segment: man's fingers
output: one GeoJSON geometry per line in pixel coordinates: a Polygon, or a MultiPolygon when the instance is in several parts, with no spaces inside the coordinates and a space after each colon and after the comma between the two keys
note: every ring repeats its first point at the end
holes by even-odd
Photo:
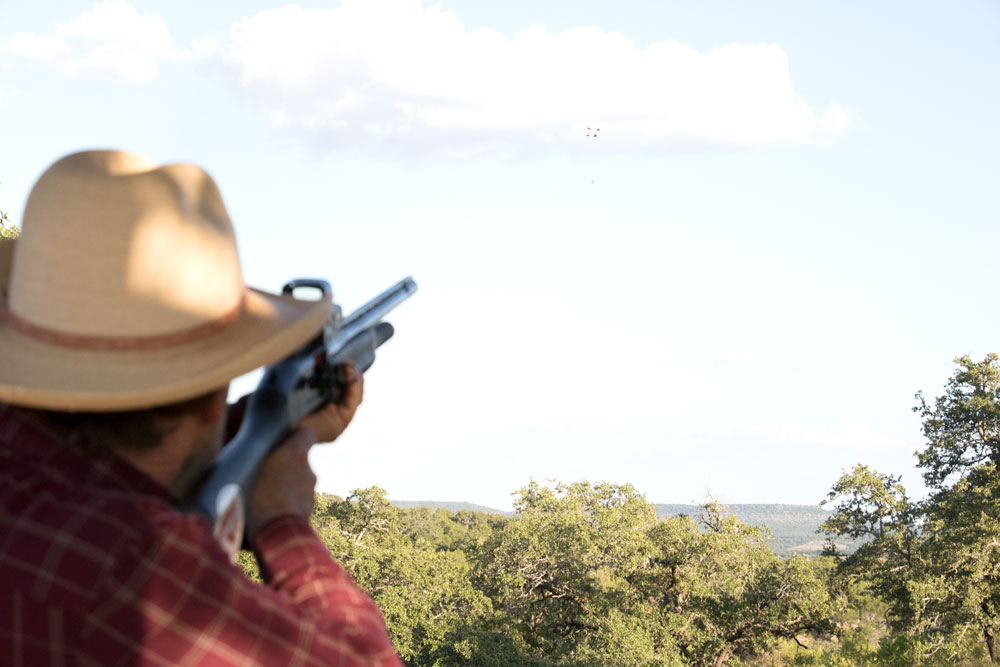
{"type": "Polygon", "coordinates": [[[339,403],[352,412],[361,404],[363,397],[363,387],[364,383],[363,374],[355,368],[351,361],[341,365],[338,370],[340,379],[343,386],[343,394],[339,403]]]}
{"type": "Polygon", "coordinates": [[[331,442],[341,435],[352,419],[363,398],[363,386],[364,382],[362,373],[356,369],[350,361],[336,367],[336,376],[341,386],[341,394],[338,400],[305,417],[299,422],[298,427],[310,427],[315,431],[315,442],[331,442]]]}
{"type": "Polygon", "coordinates": [[[360,374],[355,367],[353,361],[348,361],[341,364],[337,367],[338,378],[342,384],[346,386],[354,382],[360,374]]]}

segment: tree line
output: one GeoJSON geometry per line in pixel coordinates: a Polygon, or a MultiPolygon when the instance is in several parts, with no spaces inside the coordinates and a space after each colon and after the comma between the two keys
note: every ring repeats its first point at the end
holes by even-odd
{"type": "MultiPolygon", "coordinates": [[[[992,353],[979,363],[962,356],[944,394],[930,402],[916,394],[926,443],[917,460],[931,494],[923,501],[910,500],[897,477],[859,465],[838,480],[825,499],[834,511],[821,528],[832,545],[823,556],[779,558],[767,544],[768,530],[740,522],[714,501],[704,503],[697,515],[657,518],[654,507],[630,485],[532,482],[516,493],[515,516],[424,508],[398,509],[378,487],[358,490],[345,499],[321,494],[311,521],[331,551],[381,607],[400,655],[407,664],[436,667],[727,665],[979,665],[999,662],[997,642],[1000,616],[1000,363],[992,353]],[[834,539],[860,540],[861,546],[848,556],[837,551],[834,539]]],[[[251,577],[256,575],[251,555],[240,556],[251,577]]]]}
{"type": "MultiPolygon", "coordinates": [[[[916,457],[930,496],[918,501],[909,498],[898,477],[859,464],[839,478],[825,498],[834,511],[821,527],[830,544],[823,556],[779,558],[767,545],[768,531],[728,516],[720,503],[708,501],[697,515],[657,518],[654,506],[631,486],[582,482],[547,486],[532,482],[517,492],[513,518],[478,512],[395,508],[380,487],[357,490],[346,499],[320,494],[311,521],[330,550],[382,609],[397,649],[406,664],[435,667],[726,665],[981,665],[1000,663],[1000,364],[994,353],[977,362],[963,355],[943,394],[930,401],[915,395],[926,444],[916,457]],[[853,539],[861,545],[848,556],[838,550],[833,540],[853,539]]],[[[0,210],[0,238],[15,238],[19,231],[0,210]]],[[[250,577],[258,577],[252,555],[244,551],[239,558],[250,577]]]]}

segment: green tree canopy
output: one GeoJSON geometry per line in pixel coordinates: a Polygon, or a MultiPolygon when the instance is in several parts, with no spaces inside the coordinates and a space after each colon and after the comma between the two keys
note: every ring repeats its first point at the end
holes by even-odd
{"type": "Polygon", "coordinates": [[[888,605],[888,618],[897,637],[908,647],[905,659],[915,663],[942,658],[966,658],[976,651],[983,652],[992,663],[1000,663],[997,639],[1000,628],[1000,422],[1000,365],[996,354],[989,354],[979,363],[964,355],[955,360],[958,368],[946,384],[945,393],[929,403],[918,392],[915,410],[921,417],[926,446],[916,455],[931,495],[925,502],[912,503],[896,477],[880,474],[860,465],[841,477],[826,500],[834,504],[834,514],[821,528],[831,534],[870,538],[868,542],[841,563],[840,575],[870,581],[874,590],[888,605]]]}
{"type": "Polygon", "coordinates": [[[998,636],[1000,632],[1000,361],[996,354],[989,354],[979,363],[966,355],[955,359],[958,369],[948,382],[944,394],[929,404],[917,393],[919,404],[913,409],[921,415],[927,446],[918,455],[918,466],[923,468],[925,483],[935,491],[924,509],[928,545],[934,555],[932,575],[943,594],[931,608],[940,615],[942,625],[953,633],[979,632],[993,663],[1000,663],[998,636]]]}
{"type": "Polygon", "coordinates": [[[990,354],[981,362],[975,362],[967,355],[956,359],[959,368],[948,381],[945,393],[928,405],[920,392],[916,396],[920,404],[913,408],[922,418],[922,429],[928,445],[918,454],[918,467],[923,468],[925,482],[933,489],[944,490],[949,479],[956,475],[963,476],[979,471],[989,474],[1000,467],[1000,365],[997,354],[990,354]]]}
{"type": "Polygon", "coordinates": [[[587,482],[546,487],[533,483],[520,490],[515,506],[519,514],[484,544],[476,572],[496,607],[505,611],[501,628],[521,645],[525,654],[559,665],[721,665],[766,653],[781,639],[832,630],[833,604],[826,587],[829,566],[797,557],[781,561],[767,545],[765,532],[727,516],[717,502],[706,503],[700,524],[687,515],[656,521],[654,509],[631,485],[592,484],[587,482]]]}

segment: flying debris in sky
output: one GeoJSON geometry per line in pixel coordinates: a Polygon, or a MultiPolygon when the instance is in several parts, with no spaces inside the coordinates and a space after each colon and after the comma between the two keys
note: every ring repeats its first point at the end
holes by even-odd
{"type": "MultiPolygon", "coordinates": [[[[587,127],[587,132],[586,137],[596,138],[600,132],[600,128],[595,128],[587,127]]],[[[592,180],[590,185],[594,185],[594,180],[592,180]]]]}

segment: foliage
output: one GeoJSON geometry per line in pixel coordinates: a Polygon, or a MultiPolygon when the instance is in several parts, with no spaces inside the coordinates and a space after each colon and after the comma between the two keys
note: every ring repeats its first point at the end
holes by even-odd
{"type": "MultiPolygon", "coordinates": [[[[863,465],[858,465],[839,479],[824,502],[833,503],[835,512],[820,528],[829,534],[866,540],[863,545],[843,560],[839,573],[840,579],[854,584],[866,582],[872,591],[888,604],[887,617],[891,625],[899,631],[912,625],[914,612],[910,597],[910,583],[921,566],[919,551],[920,538],[916,530],[916,508],[909,500],[898,478],[876,472],[863,465]]],[[[837,555],[832,547],[827,553],[837,555]]]]}
{"type": "Polygon", "coordinates": [[[919,467],[923,468],[925,481],[929,487],[941,491],[948,488],[946,481],[954,475],[965,476],[991,463],[994,471],[1000,464],[1000,367],[997,354],[989,354],[981,363],[974,362],[968,355],[955,359],[960,368],[947,383],[945,394],[936,398],[930,406],[919,392],[916,397],[920,403],[913,409],[923,418],[923,431],[928,443],[925,449],[918,453],[919,467]]]}
{"type": "MultiPolygon", "coordinates": [[[[737,521],[715,502],[705,503],[700,521],[686,516],[657,520],[654,508],[630,485],[580,483],[545,486],[532,482],[516,494],[516,516],[510,518],[478,512],[395,508],[378,487],[354,491],[347,499],[320,494],[311,522],[332,553],[381,607],[400,656],[410,665],[463,666],[503,666],[708,665],[741,664],[777,649],[784,638],[804,646],[833,631],[837,605],[826,587],[834,565],[831,559],[780,558],[766,545],[767,531],[737,521]]],[[[249,574],[257,573],[251,556],[245,552],[240,559],[249,574]]]]}
{"type": "MultiPolygon", "coordinates": [[[[741,521],[712,499],[701,506],[698,515],[661,516],[631,485],[576,483],[547,486],[532,482],[515,494],[515,516],[508,517],[465,509],[396,508],[377,487],[355,491],[346,499],[320,494],[312,523],[331,551],[381,608],[398,651],[407,664],[441,667],[731,665],[808,665],[832,667],[972,666],[998,662],[996,640],[1000,618],[1000,361],[992,354],[979,363],[962,356],[944,394],[930,403],[917,394],[927,444],[917,457],[932,495],[922,502],[910,500],[898,477],[858,465],[841,476],[823,502],[833,509],[820,528],[828,535],[860,545],[852,554],[831,546],[822,558],[780,557],[769,547],[769,529],[741,521]]],[[[252,576],[256,568],[249,554],[241,554],[241,562],[252,576]]]]}
{"type": "Polygon", "coordinates": [[[263,581],[259,566],[253,552],[246,550],[241,550],[237,555],[237,564],[241,566],[248,578],[255,582],[260,583],[263,581]]]}
{"type": "Polygon", "coordinates": [[[502,611],[498,626],[517,641],[526,655],[549,659],[554,664],[624,664],[647,665],[674,664],[676,655],[673,639],[660,622],[657,604],[639,593],[632,580],[653,562],[654,548],[647,532],[656,524],[654,509],[630,486],[581,483],[543,487],[534,482],[521,490],[514,505],[519,517],[506,523],[481,548],[477,565],[477,582],[502,611]]]}
{"type": "MultiPolygon", "coordinates": [[[[765,541],[781,558],[797,554],[808,555],[820,555],[824,547],[822,540],[817,539],[817,528],[829,517],[830,512],[818,506],[808,505],[765,504],[727,504],[726,513],[738,519],[743,523],[768,529],[771,534],[765,541]]],[[[654,504],[659,519],[671,516],[685,515],[698,516],[699,505],[667,504],[654,504]]],[[[853,551],[860,544],[850,539],[840,539],[837,544],[838,548],[845,551],[853,551]]]]}
{"type": "Polygon", "coordinates": [[[19,234],[18,228],[12,224],[8,215],[5,211],[0,210],[0,239],[11,239],[16,238],[19,234]]]}
{"type": "Polygon", "coordinates": [[[955,360],[959,368],[947,383],[945,392],[930,405],[918,394],[919,405],[914,408],[922,417],[927,446],[918,456],[918,466],[923,469],[925,482],[934,491],[924,507],[928,567],[926,575],[914,587],[914,594],[919,594],[920,629],[933,633],[931,646],[952,654],[957,653],[955,645],[968,637],[980,636],[992,662],[1000,662],[1000,490],[1000,363],[996,354],[990,354],[980,363],[964,355],[955,360]]]}
{"type": "Polygon", "coordinates": [[[898,479],[858,466],[840,478],[826,500],[835,503],[835,514],[822,526],[829,534],[868,537],[870,541],[840,563],[838,575],[845,579],[870,581],[872,589],[887,605],[887,618],[893,634],[880,643],[879,659],[886,664],[955,664],[981,656],[997,664],[1000,660],[1000,491],[1000,364],[994,353],[977,363],[966,355],[955,360],[959,368],[949,380],[944,394],[929,404],[918,392],[915,410],[921,417],[926,447],[916,455],[931,495],[924,503],[910,502],[898,479]]]}
{"type": "Polygon", "coordinates": [[[389,503],[382,489],[373,487],[355,491],[345,500],[330,496],[320,496],[313,517],[313,523],[337,560],[349,570],[357,583],[370,594],[383,612],[398,651],[403,659],[414,664],[437,664],[455,652],[454,645],[467,638],[469,627],[475,627],[491,615],[490,601],[472,586],[468,559],[462,551],[438,548],[420,535],[410,536],[404,533],[399,510],[389,503]]]}
{"type": "Polygon", "coordinates": [[[666,537],[662,560],[670,577],[669,585],[675,618],[682,631],[679,637],[685,657],[693,664],[723,665],[732,657],[744,659],[767,652],[782,638],[797,641],[807,635],[821,635],[833,631],[831,619],[836,610],[826,585],[830,568],[827,562],[810,560],[797,556],[782,561],[766,545],[767,531],[746,525],[731,517],[725,517],[721,506],[715,502],[707,502],[700,520],[701,530],[697,530],[692,519],[681,519],[686,523],[665,524],[657,531],[666,537]]]}

